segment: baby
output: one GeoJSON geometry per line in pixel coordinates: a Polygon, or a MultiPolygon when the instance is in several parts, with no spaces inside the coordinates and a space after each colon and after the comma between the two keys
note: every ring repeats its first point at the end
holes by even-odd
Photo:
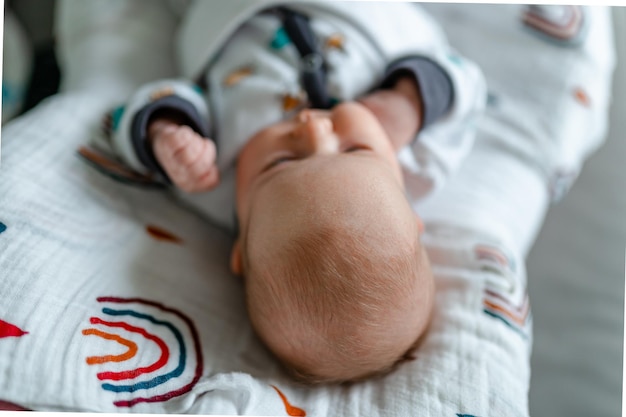
{"type": "MultiPolygon", "coordinates": [[[[240,232],[232,253],[231,269],[245,278],[248,309],[254,328],[270,349],[301,379],[312,382],[353,380],[388,370],[412,348],[427,328],[434,301],[434,284],[426,255],[419,238],[421,224],[406,200],[402,174],[393,145],[400,146],[412,139],[420,124],[420,101],[415,82],[405,77],[391,90],[383,90],[365,97],[361,102],[345,102],[328,111],[304,109],[292,119],[273,124],[254,135],[240,153],[237,168],[237,208],[240,232]]],[[[207,191],[218,184],[214,144],[170,117],[161,114],[150,123],[149,132],[156,157],[176,186],[189,191],[207,191]]]]}
{"type": "MultiPolygon", "coordinates": [[[[114,122],[113,150],[131,167],[169,182],[182,199],[220,223],[230,226],[231,201],[234,207],[236,237],[230,262],[233,273],[243,276],[250,319],[259,337],[292,373],[306,382],[336,382],[357,380],[392,369],[425,335],[434,306],[434,282],[420,237],[423,227],[406,196],[405,181],[412,181],[411,189],[421,196],[438,186],[472,145],[471,123],[484,101],[484,81],[476,66],[453,53],[435,26],[416,6],[408,3],[296,2],[289,8],[259,10],[256,0],[236,11],[238,21],[246,21],[222,39],[229,39],[202,61],[195,49],[186,62],[202,62],[203,74],[192,83],[169,80],[142,87],[128,102],[122,116],[114,122]],[[398,153],[406,152],[402,169],[398,153]]],[[[189,34],[211,29],[211,39],[230,18],[220,15],[213,2],[196,2],[195,16],[205,16],[189,34]]]]}

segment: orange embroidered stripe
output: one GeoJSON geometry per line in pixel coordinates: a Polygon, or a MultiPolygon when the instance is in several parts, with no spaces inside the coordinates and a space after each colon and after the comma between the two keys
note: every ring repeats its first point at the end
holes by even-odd
{"type": "Polygon", "coordinates": [[[515,322],[516,324],[523,325],[526,319],[527,314],[519,316],[509,311],[498,305],[488,301],[484,299],[484,305],[488,308],[499,312],[515,322]]]}
{"type": "Polygon", "coordinates": [[[276,386],[272,385],[271,385],[276,391],[282,400],[284,404],[286,411],[289,416],[296,417],[305,417],[307,413],[303,410],[297,407],[292,406],[289,402],[286,397],[276,386]]]}
{"type": "Polygon", "coordinates": [[[485,290],[485,295],[498,300],[503,303],[513,311],[519,314],[526,314],[526,310],[528,309],[528,294],[525,294],[524,300],[520,306],[516,306],[503,296],[491,290],[485,290]]]}
{"type": "Polygon", "coordinates": [[[105,362],[121,362],[129,359],[135,356],[138,350],[137,344],[131,341],[114,334],[103,332],[96,329],[86,329],[82,331],[82,335],[95,335],[107,340],[113,340],[129,348],[125,353],[118,355],[92,356],[85,359],[88,365],[107,363],[105,362]]]}

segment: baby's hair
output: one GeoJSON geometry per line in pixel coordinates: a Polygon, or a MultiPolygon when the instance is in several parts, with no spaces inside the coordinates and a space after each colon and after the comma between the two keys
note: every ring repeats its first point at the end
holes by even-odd
{"type": "Polygon", "coordinates": [[[343,233],[336,228],[314,228],[295,234],[292,239],[278,243],[274,250],[264,251],[252,264],[249,259],[244,259],[246,275],[259,274],[262,278],[249,279],[247,287],[248,306],[255,330],[296,379],[309,384],[354,381],[386,373],[392,370],[414,344],[421,332],[418,328],[421,324],[392,322],[411,335],[400,336],[400,343],[390,335],[388,315],[401,310],[412,310],[407,304],[425,302],[418,294],[421,274],[430,274],[429,264],[417,238],[413,244],[386,240],[375,242],[350,233],[343,233]]]}

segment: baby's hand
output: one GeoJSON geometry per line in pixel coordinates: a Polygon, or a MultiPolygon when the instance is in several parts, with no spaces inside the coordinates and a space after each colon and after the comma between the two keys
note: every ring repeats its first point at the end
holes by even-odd
{"type": "Polygon", "coordinates": [[[173,183],[182,190],[191,193],[211,190],[219,184],[219,173],[216,164],[216,148],[214,142],[202,137],[188,126],[182,125],[167,119],[156,119],[149,124],[148,135],[151,141],[155,156],[173,183]]]}
{"type": "Polygon", "coordinates": [[[373,112],[387,133],[395,149],[397,150],[413,141],[422,123],[422,105],[420,93],[417,85],[415,81],[407,77],[401,77],[392,89],[377,90],[358,100],[373,112]]]}

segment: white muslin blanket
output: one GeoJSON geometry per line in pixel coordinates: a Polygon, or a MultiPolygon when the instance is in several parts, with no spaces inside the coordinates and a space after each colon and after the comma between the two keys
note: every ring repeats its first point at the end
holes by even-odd
{"type": "MultiPolygon", "coordinates": [[[[606,8],[584,8],[586,35],[579,43],[550,42],[532,23],[509,24],[535,15],[519,6],[429,5],[429,9],[450,31],[451,43],[483,66],[491,91],[491,105],[479,126],[476,147],[449,185],[431,199],[414,204],[427,225],[424,239],[437,281],[437,298],[432,327],[420,348],[391,374],[346,386],[302,386],[289,379],[254,334],[246,316],[242,282],[228,273],[229,237],[158,190],[137,187],[108,178],[80,157],[76,150],[85,143],[111,101],[88,91],[67,92],[51,98],[2,130],[3,157],[0,172],[0,399],[35,410],[68,411],[308,416],[528,416],[529,361],[532,339],[532,320],[526,288],[525,258],[549,205],[572,180],[586,157],[602,143],[613,61],[610,24],[606,8]],[[535,64],[527,75],[542,88],[529,89],[530,79],[519,86],[506,80],[518,69],[520,57],[535,64]],[[558,68],[548,62],[556,56],[569,63],[558,68]]],[[[555,8],[553,25],[574,9],[564,5],[560,15],[555,8]]]]}

